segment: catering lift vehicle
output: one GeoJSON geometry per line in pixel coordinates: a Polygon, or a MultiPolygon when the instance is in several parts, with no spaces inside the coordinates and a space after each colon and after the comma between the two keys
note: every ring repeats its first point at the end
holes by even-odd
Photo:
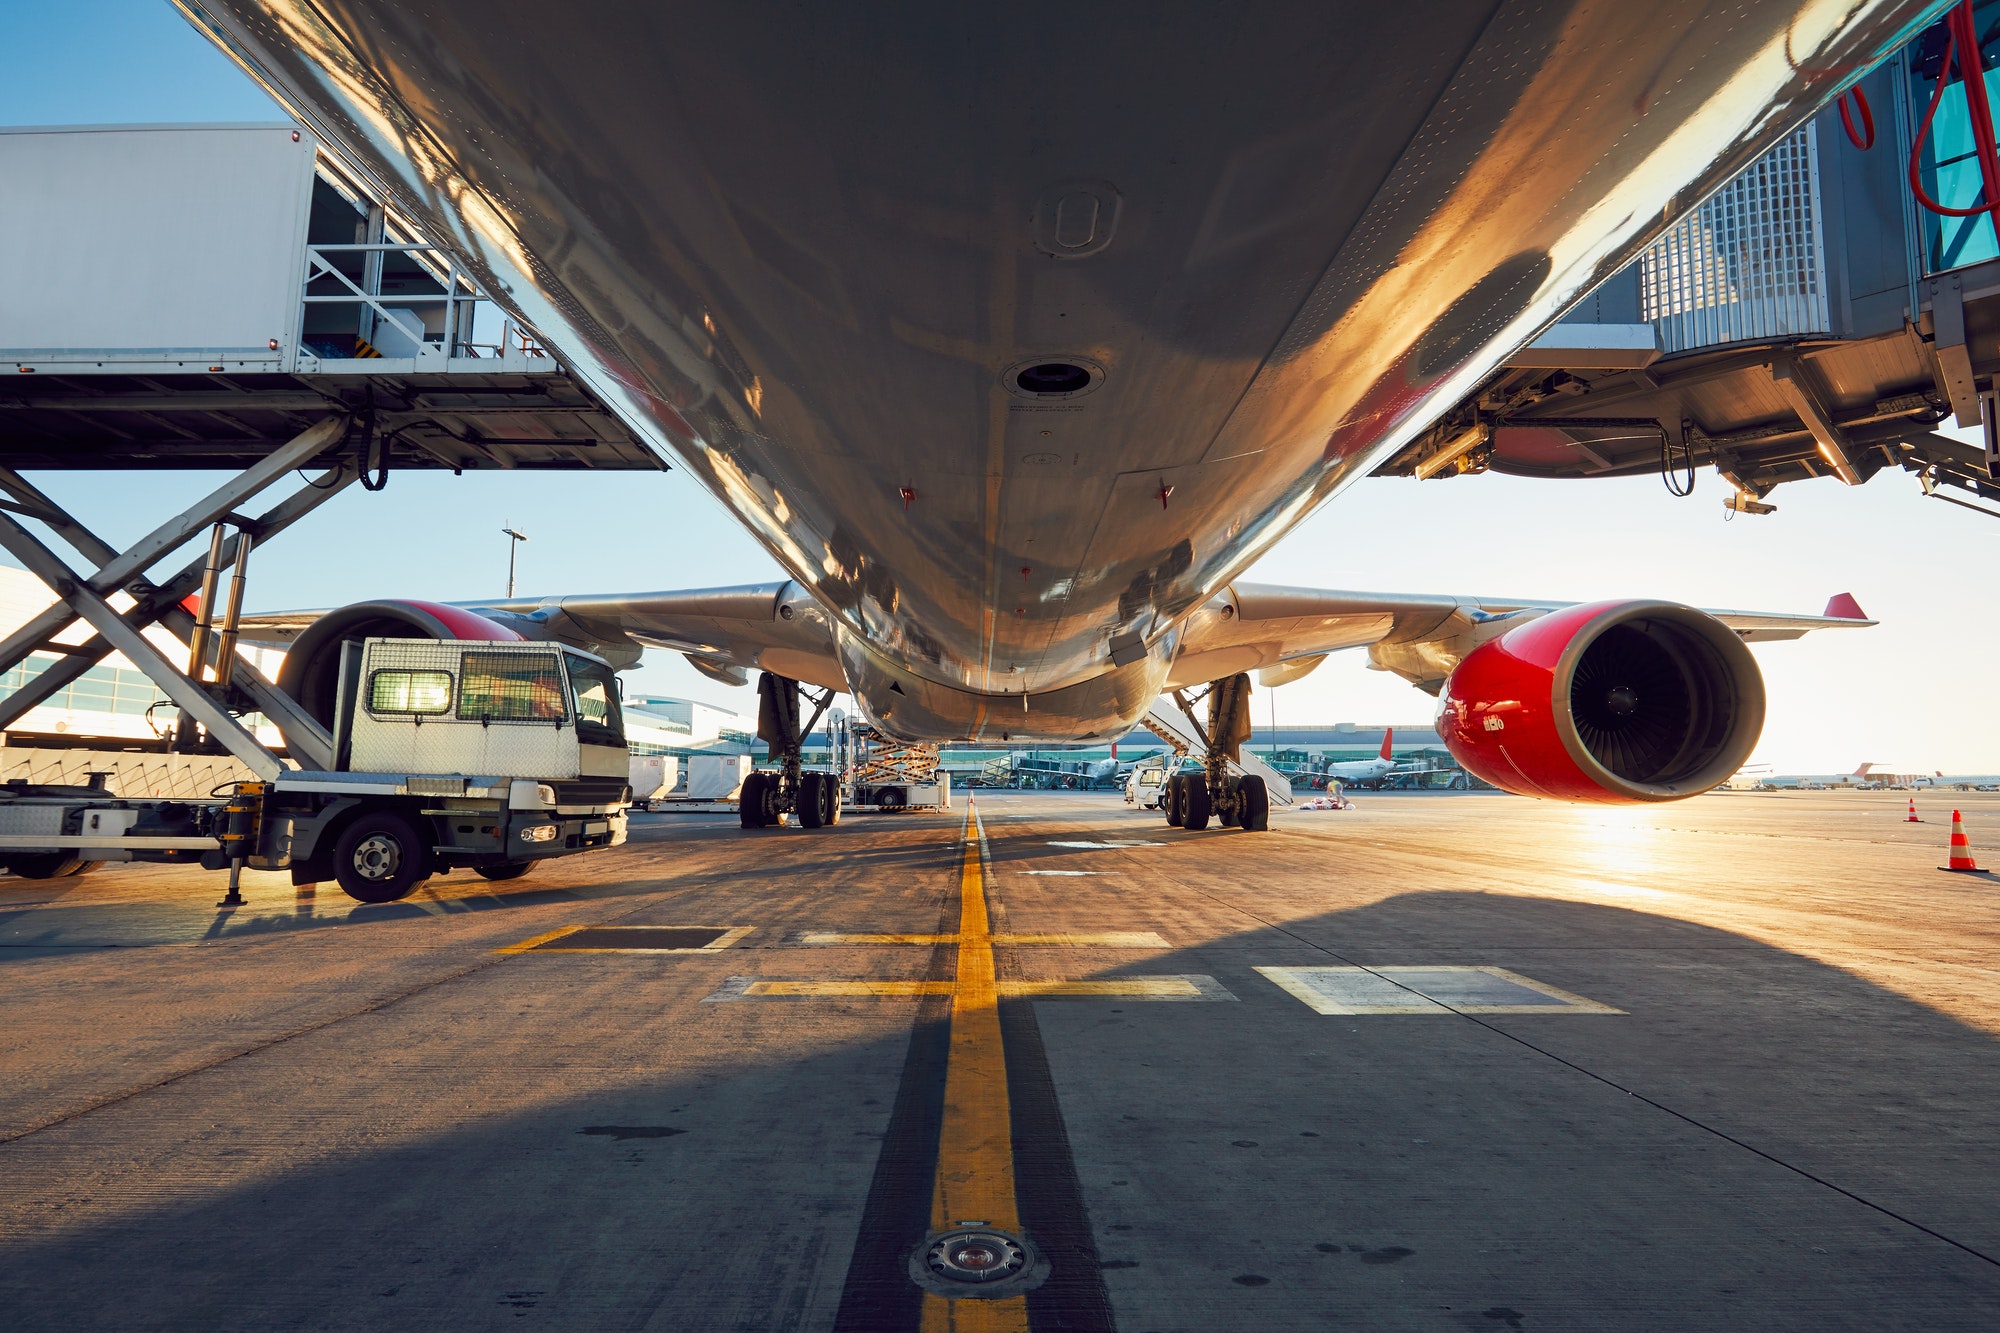
{"type": "Polygon", "coordinates": [[[367,904],[400,900],[431,874],[466,867],[491,880],[514,880],[545,860],[623,843],[629,786],[615,682],[606,662],[573,649],[506,641],[371,639],[332,642],[327,678],[309,684],[333,689],[332,765],[326,770],[274,767],[208,800],[126,799],[95,788],[15,785],[0,790],[0,864],[19,876],[43,878],[74,874],[105,861],[193,862],[231,874],[225,904],[240,903],[241,869],[290,871],[295,884],[334,878],[349,895],[367,904]]]}

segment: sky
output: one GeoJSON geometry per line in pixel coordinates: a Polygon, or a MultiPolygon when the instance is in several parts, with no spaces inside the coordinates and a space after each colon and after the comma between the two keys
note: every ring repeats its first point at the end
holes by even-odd
{"type": "MultiPolygon", "coordinates": [[[[2000,552],[2000,522],[1923,496],[1913,476],[1896,472],[1854,489],[1829,480],[1788,485],[1773,492],[1774,516],[1724,518],[1728,485],[1708,471],[1690,498],[1671,497],[1657,479],[1551,482],[1490,475],[1436,480],[1364,479],[1307,520],[1243,577],[1326,588],[1581,600],[1656,596],[1710,608],[1818,613],[1832,594],[1850,591],[1881,626],[1754,647],[1769,693],[1766,728],[1753,760],[1784,772],[1848,772],[1864,761],[1905,772],[2000,773],[2000,715],[1976,684],[1980,656],[2000,650],[2000,622],[1977,580],[1987,558],[2000,552]]],[[[255,609],[329,606],[385,595],[458,601],[504,591],[509,523],[531,537],[519,552],[522,594],[630,592],[764,582],[784,575],[732,516],[682,471],[654,474],[395,473],[380,495],[353,488],[256,554],[249,587],[255,609]]],[[[0,125],[270,120],[283,112],[163,0],[0,1],[0,125]]],[[[1393,675],[1368,670],[1364,653],[1345,653],[1296,684],[1255,695],[1255,722],[1427,724],[1434,702],[1393,675]]],[[[116,545],[134,539],[221,481],[219,474],[43,474],[34,479],[116,545]]],[[[754,711],[754,692],[720,687],[671,655],[652,652],[627,686],[754,711]]]]}

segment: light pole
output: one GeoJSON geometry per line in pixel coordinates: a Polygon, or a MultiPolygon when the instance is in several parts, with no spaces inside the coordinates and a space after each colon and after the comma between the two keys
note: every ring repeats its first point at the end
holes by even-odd
{"type": "Polygon", "coordinates": [[[510,538],[509,551],[509,565],[506,589],[506,595],[510,600],[515,594],[515,563],[518,544],[529,540],[526,535],[509,526],[503,526],[501,531],[510,538]]]}

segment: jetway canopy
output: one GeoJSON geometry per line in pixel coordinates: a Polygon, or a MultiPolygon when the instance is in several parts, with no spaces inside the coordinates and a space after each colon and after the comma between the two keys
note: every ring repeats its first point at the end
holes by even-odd
{"type": "Polygon", "coordinates": [[[15,469],[247,467],[331,412],[352,423],[313,463],[359,458],[396,468],[664,469],[665,460],[633,434],[442,250],[388,210],[295,124],[254,125],[105,127],[0,130],[0,342],[0,466],[15,469]]]}

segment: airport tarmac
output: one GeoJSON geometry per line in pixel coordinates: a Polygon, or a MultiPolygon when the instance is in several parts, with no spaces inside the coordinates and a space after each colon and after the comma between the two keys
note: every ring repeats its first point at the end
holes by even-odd
{"type": "Polygon", "coordinates": [[[1106,796],[984,793],[967,813],[849,816],[835,830],[743,830],[716,816],[636,816],[632,843],[501,886],[459,873],[386,907],[251,874],[244,909],[218,911],[219,876],[131,865],[63,881],[0,881],[0,1321],[10,1328],[892,1330],[1995,1329],[2000,1313],[2000,879],[1941,873],[1953,804],[2000,865],[2000,796],[1918,794],[1922,824],[1905,824],[1903,793],[1717,794],[1664,808],[1576,808],[1484,794],[1357,794],[1351,812],[1274,812],[1270,834],[1184,833],[1106,796]],[[927,1237],[963,1222],[1026,1237],[1022,1272],[987,1285],[927,1276],[927,1237]]]}

